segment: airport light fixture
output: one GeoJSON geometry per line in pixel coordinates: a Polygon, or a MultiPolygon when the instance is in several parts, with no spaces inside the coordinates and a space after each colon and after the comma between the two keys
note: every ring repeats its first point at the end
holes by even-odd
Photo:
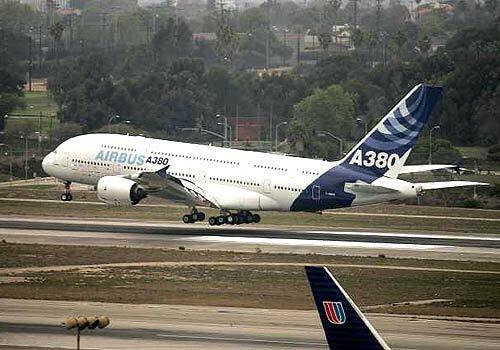
{"type": "Polygon", "coordinates": [[[321,137],[328,136],[334,139],[339,142],[339,158],[340,160],[343,156],[343,139],[332,134],[331,132],[327,131],[319,131],[317,130],[313,133],[317,136],[321,137]]]}
{"type": "MultiPolygon", "coordinates": [[[[224,139],[227,143],[228,138],[227,131],[228,122],[227,117],[222,114],[217,113],[216,116],[218,118],[223,118],[224,120],[224,139]]],[[[218,124],[219,126],[219,123],[218,124]]]]}
{"type": "Polygon", "coordinates": [[[364,135],[368,134],[367,133],[367,124],[366,120],[361,118],[362,117],[357,117],[356,120],[358,123],[363,124],[364,128],[364,135]]]}
{"type": "Polygon", "coordinates": [[[71,317],[67,318],[62,322],[62,326],[69,330],[76,329],[77,341],[77,350],[80,350],[80,335],[82,330],[87,329],[93,330],[98,328],[102,329],[106,327],[110,324],[110,319],[106,316],[102,315],[100,316],[86,316],[88,317],[83,316],[71,317]]]}
{"type": "Polygon", "coordinates": [[[282,125],[287,125],[288,123],[287,121],[283,121],[285,122],[278,123],[275,128],[275,151],[278,151],[278,128],[282,125]]]}
{"type": "Polygon", "coordinates": [[[111,125],[114,119],[120,119],[120,116],[116,114],[117,115],[112,115],[108,120],[108,132],[111,133],[111,125]]]}
{"type": "Polygon", "coordinates": [[[440,125],[436,125],[432,127],[429,132],[429,157],[428,159],[429,165],[432,164],[432,133],[434,130],[438,130],[440,129],[440,125]]]}

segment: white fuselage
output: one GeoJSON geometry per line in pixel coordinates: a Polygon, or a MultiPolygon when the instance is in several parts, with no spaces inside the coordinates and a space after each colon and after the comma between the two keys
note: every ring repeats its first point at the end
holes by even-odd
{"type": "MultiPolygon", "coordinates": [[[[89,134],[75,137],[64,142],[45,158],[42,165],[46,173],[63,180],[97,186],[98,180],[105,176],[123,176],[132,177],[143,172],[155,172],[168,166],[167,173],[181,180],[191,182],[211,195],[222,209],[290,211],[300,195],[300,200],[306,204],[296,210],[316,211],[322,200],[339,195],[332,191],[315,184],[319,177],[334,167],[337,163],[296,157],[177,142],[134,136],[111,134],[89,134]],[[312,200],[313,206],[309,209],[307,200],[312,200]]],[[[393,194],[377,196],[375,202],[392,200],[400,197],[393,194]]],[[[347,205],[356,205],[374,203],[372,198],[361,198],[347,205]]]]}

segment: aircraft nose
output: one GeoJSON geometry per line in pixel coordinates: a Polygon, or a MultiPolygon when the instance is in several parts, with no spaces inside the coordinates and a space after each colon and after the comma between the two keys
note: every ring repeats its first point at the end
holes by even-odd
{"type": "Polygon", "coordinates": [[[42,161],[42,168],[46,174],[51,175],[50,171],[54,156],[53,151],[46,156],[44,158],[42,161]]]}

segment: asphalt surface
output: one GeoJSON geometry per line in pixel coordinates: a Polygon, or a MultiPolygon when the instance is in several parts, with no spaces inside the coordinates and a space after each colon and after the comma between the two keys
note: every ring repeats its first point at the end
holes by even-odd
{"type": "Polygon", "coordinates": [[[384,254],[393,257],[406,257],[463,260],[500,261],[500,239],[497,235],[477,234],[451,234],[435,232],[374,232],[359,230],[332,230],[321,228],[249,225],[241,226],[221,226],[211,227],[204,223],[200,223],[188,225],[169,222],[144,222],[101,220],[23,217],[2,216],[0,220],[0,238],[12,242],[26,243],[59,244],[112,245],[136,247],[156,247],[177,248],[181,246],[191,249],[231,250],[236,251],[254,251],[258,249],[268,252],[312,254],[353,255],[369,256],[384,254]]]}
{"type": "MultiPolygon", "coordinates": [[[[20,346],[30,349],[67,349],[74,348],[76,341],[74,333],[60,326],[61,321],[68,316],[82,315],[105,314],[111,318],[111,325],[104,330],[84,331],[82,335],[82,349],[290,349],[327,349],[317,314],[313,311],[252,309],[217,307],[202,307],[171,305],[135,305],[27,300],[0,299],[0,349],[13,349],[20,346]]],[[[465,320],[457,321],[368,314],[369,319],[393,349],[461,350],[472,349],[491,350],[500,348],[500,323],[482,323],[475,320],[465,320]]]]}

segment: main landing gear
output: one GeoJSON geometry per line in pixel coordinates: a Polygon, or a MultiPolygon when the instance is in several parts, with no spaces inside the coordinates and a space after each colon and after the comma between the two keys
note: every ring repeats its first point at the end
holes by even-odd
{"type": "Polygon", "coordinates": [[[254,223],[259,223],[261,219],[259,214],[253,214],[248,211],[241,211],[236,214],[226,213],[222,215],[218,216],[214,216],[210,217],[208,221],[211,226],[226,224],[235,225],[254,223]]]}
{"type": "Polygon", "coordinates": [[[64,183],[65,188],[63,193],[61,195],[61,201],[71,201],[72,199],[72,195],[70,191],[70,187],[71,183],[72,182],[66,181],[64,183]]]}
{"type": "Polygon", "coordinates": [[[183,216],[183,222],[187,224],[196,222],[197,221],[204,221],[205,219],[205,215],[203,212],[199,212],[195,209],[192,209],[191,214],[187,214],[183,216]]]}

